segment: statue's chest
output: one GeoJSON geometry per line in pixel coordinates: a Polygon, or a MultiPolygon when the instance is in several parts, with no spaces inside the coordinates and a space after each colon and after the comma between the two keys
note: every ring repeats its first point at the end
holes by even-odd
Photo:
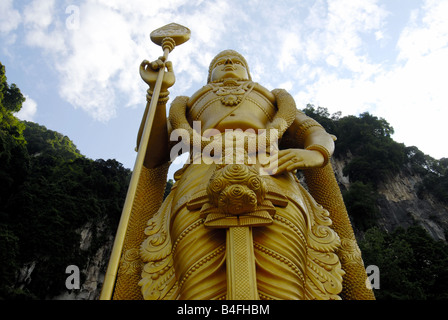
{"type": "Polygon", "coordinates": [[[223,106],[234,107],[238,105],[242,102],[244,97],[250,92],[252,88],[250,85],[240,84],[227,85],[213,86],[212,92],[220,101],[223,106]]]}
{"type": "Polygon", "coordinates": [[[270,101],[256,90],[252,90],[254,83],[250,82],[238,83],[235,80],[223,83],[210,85],[210,90],[206,91],[203,95],[196,100],[189,110],[189,118],[193,121],[201,121],[205,127],[210,128],[218,122],[228,117],[235,117],[234,120],[239,121],[235,118],[242,116],[247,116],[255,118],[266,118],[270,121],[275,114],[276,109],[270,101]]]}

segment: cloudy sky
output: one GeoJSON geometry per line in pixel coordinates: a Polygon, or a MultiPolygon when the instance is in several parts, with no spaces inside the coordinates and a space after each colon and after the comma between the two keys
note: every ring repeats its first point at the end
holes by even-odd
{"type": "Polygon", "coordinates": [[[18,118],[33,121],[68,136],[88,158],[116,159],[126,167],[133,168],[136,155],[134,151],[136,136],[145,105],[146,88],[138,73],[139,64],[143,59],[154,60],[162,54],[161,48],[150,41],[149,32],[174,21],[191,29],[191,39],[174,50],[170,56],[178,79],[171,91],[172,99],[177,95],[189,95],[205,84],[209,62],[222,49],[236,49],[248,59],[253,80],[270,89],[285,88],[293,95],[300,109],[308,103],[327,108],[331,114],[340,110],[343,116],[369,112],[376,116],[385,118],[395,129],[394,139],[409,146],[413,145],[435,158],[448,157],[448,144],[445,140],[448,123],[448,0],[218,0],[108,0],[62,1],[46,0],[24,1],[0,0],[0,61],[5,65],[8,82],[17,84],[27,99],[18,118]]]}

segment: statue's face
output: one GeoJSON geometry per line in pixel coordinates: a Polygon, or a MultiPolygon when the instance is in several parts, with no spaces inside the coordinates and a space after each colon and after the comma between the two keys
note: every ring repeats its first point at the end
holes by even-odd
{"type": "Polygon", "coordinates": [[[238,57],[234,56],[223,56],[217,60],[213,67],[211,75],[211,81],[215,81],[230,78],[243,79],[248,80],[249,78],[247,70],[244,63],[238,57]]]}

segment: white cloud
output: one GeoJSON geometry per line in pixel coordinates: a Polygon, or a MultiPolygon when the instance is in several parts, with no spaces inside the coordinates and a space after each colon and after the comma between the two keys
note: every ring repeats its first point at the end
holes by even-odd
{"type": "MultiPolygon", "coordinates": [[[[448,156],[446,148],[442,148],[440,144],[446,133],[446,126],[448,95],[446,88],[448,80],[448,22],[445,17],[448,16],[448,1],[427,1],[423,7],[412,12],[408,25],[404,28],[397,41],[398,57],[395,64],[370,64],[368,56],[353,54],[361,51],[353,37],[348,37],[352,43],[352,49],[343,59],[336,48],[334,55],[328,55],[326,62],[330,65],[336,65],[338,55],[342,64],[349,65],[352,72],[346,75],[330,69],[320,72],[315,81],[309,81],[306,87],[295,95],[298,105],[304,105],[309,102],[319,106],[326,107],[332,112],[342,110],[344,115],[355,114],[368,111],[377,116],[385,118],[395,129],[394,139],[407,145],[416,145],[424,152],[439,158],[448,156]],[[354,58],[347,64],[346,57],[354,58]],[[354,68],[356,60],[358,67],[354,68]]],[[[370,25],[380,27],[382,23],[376,22],[370,25]]],[[[339,39],[334,42],[337,49],[339,39]]],[[[375,33],[382,32],[379,28],[375,33]]],[[[321,42],[315,42],[317,47],[321,42]]]]}
{"type": "Polygon", "coordinates": [[[375,40],[382,40],[384,37],[384,33],[382,31],[378,31],[376,32],[375,33],[375,40]]]}
{"type": "Polygon", "coordinates": [[[409,145],[416,145],[423,151],[435,157],[448,157],[447,150],[440,145],[446,135],[446,126],[448,95],[446,88],[448,81],[448,22],[446,18],[448,14],[448,1],[426,1],[423,7],[414,11],[408,25],[401,34],[397,44],[399,51],[398,57],[400,64],[383,78],[379,78],[377,82],[382,85],[385,93],[377,110],[395,127],[396,134],[394,138],[409,145]]]}
{"type": "Polygon", "coordinates": [[[411,20],[408,26],[403,31],[397,44],[397,46],[400,51],[399,58],[402,60],[406,60],[422,56],[446,47],[448,43],[448,1],[444,0],[439,0],[435,1],[431,0],[426,2],[422,9],[416,9],[411,16],[411,20]]]}
{"type": "Polygon", "coordinates": [[[282,46],[280,50],[279,65],[280,71],[282,72],[291,67],[291,65],[297,65],[298,62],[295,56],[301,49],[301,42],[298,34],[293,32],[284,32],[284,35],[280,35],[282,39],[282,46]]]}
{"type": "Polygon", "coordinates": [[[343,0],[336,1],[317,1],[310,7],[308,16],[305,20],[304,25],[308,26],[303,37],[303,59],[296,76],[301,86],[295,94],[298,105],[302,107],[309,103],[329,108],[333,112],[341,110],[346,114],[356,114],[371,107],[377,100],[372,79],[382,74],[383,70],[382,66],[373,62],[366,47],[364,36],[381,37],[389,13],[375,0],[355,1],[343,0]]]}
{"type": "Polygon", "coordinates": [[[23,21],[26,32],[25,40],[26,44],[44,49],[47,53],[51,53],[53,55],[62,53],[66,50],[66,46],[64,36],[64,30],[61,25],[66,26],[56,18],[56,4],[54,0],[35,0],[26,5],[23,10],[23,21]]]}
{"type": "Polygon", "coordinates": [[[290,91],[291,90],[293,86],[293,82],[291,81],[287,81],[285,82],[280,84],[279,87],[280,88],[282,88],[288,91],[290,91]]]}
{"type": "Polygon", "coordinates": [[[384,26],[384,22],[388,15],[386,11],[379,5],[377,0],[352,1],[348,0],[339,0],[337,1],[328,1],[328,5],[322,1],[316,1],[314,5],[310,8],[310,12],[304,24],[310,27],[304,46],[306,59],[314,63],[325,62],[334,67],[345,68],[351,72],[362,73],[366,72],[366,66],[370,69],[375,67],[370,65],[366,54],[365,43],[363,40],[363,35],[374,34],[379,34],[384,26]]]}
{"type": "Polygon", "coordinates": [[[36,101],[32,99],[28,96],[24,95],[26,99],[22,106],[21,110],[17,113],[14,115],[18,118],[22,120],[33,121],[37,111],[37,105],[36,101]]]}
{"type": "Polygon", "coordinates": [[[34,25],[41,28],[47,28],[52,23],[54,14],[54,10],[55,0],[35,0],[28,4],[24,9],[24,21],[25,23],[34,25]]]}
{"type": "Polygon", "coordinates": [[[192,86],[193,81],[205,83],[206,77],[206,69],[210,60],[203,58],[210,56],[218,39],[227,29],[222,26],[230,22],[227,18],[232,8],[225,2],[204,2],[201,7],[194,8],[194,3],[190,4],[191,13],[187,15],[177,12],[177,8],[185,4],[186,0],[161,1],[156,3],[145,1],[85,1],[79,7],[79,27],[69,31],[61,20],[48,18],[54,7],[51,2],[42,0],[46,4],[41,10],[45,20],[38,23],[31,6],[27,10],[27,22],[30,27],[27,43],[49,49],[54,58],[56,67],[60,74],[61,80],[60,95],[77,108],[82,108],[98,121],[107,121],[115,116],[118,104],[126,106],[140,105],[145,103],[145,87],[138,75],[139,64],[144,59],[155,59],[162,54],[162,49],[149,41],[149,32],[173,21],[189,26],[195,36],[191,39],[189,44],[176,48],[175,54],[170,57],[174,64],[178,82],[172,93],[176,95],[177,88],[185,90],[192,86]],[[179,55],[183,60],[176,60],[179,55]],[[44,41],[50,39],[54,42],[44,41]],[[181,75],[188,72],[187,76],[181,75]]]}
{"type": "Polygon", "coordinates": [[[131,95],[133,86],[126,74],[134,66],[133,72],[137,73],[136,56],[139,52],[138,47],[132,38],[132,31],[129,24],[121,14],[111,8],[90,2],[80,7],[80,21],[78,29],[67,33],[69,37],[68,41],[69,51],[67,55],[59,58],[57,62],[57,68],[62,78],[60,91],[62,96],[75,106],[83,109],[96,119],[100,121],[106,121],[115,116],[116,108],[116,93],[121,91],[131,95]]]}
{"type": "Polygon", "coordinates": [[[307,86],[305,90],[301,91],[295,95],[295,99],[298,106],[302,108],[308,103],[314,104],[314,105],[328,108],[331,113],[338,111],[343,111],[343,115],[358,114],[371,108],[376,101],[377,103],[375,84],[368,80],[361,80],[358,78],[340,78],[335,74],[324,72],[318,76],[316,81],[307,86]]]}
{"type": "Polygon", "coordinates": [[[13,0],[2,0],[0,3],[0,34],[2,33],[7,34],[12,31],[16,29],[19,25],[21,21],[21,16],[18,10],[13,8],[13,0]]]}

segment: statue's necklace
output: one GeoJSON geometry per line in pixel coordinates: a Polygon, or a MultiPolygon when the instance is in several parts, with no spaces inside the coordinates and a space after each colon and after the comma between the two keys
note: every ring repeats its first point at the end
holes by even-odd
{"type": "Polygon", "coordinates": [[[252,82],[248,81],[241,83],[234,79],[229,79],[222,82],[223,83],[215,84],[217,83],[212,84],[213,90],[218,97],[220,97],[222,104],[229,107],[233,107],[239,105],[245,96],[245,94],[249,92],[252,88],[252,82]]]}

